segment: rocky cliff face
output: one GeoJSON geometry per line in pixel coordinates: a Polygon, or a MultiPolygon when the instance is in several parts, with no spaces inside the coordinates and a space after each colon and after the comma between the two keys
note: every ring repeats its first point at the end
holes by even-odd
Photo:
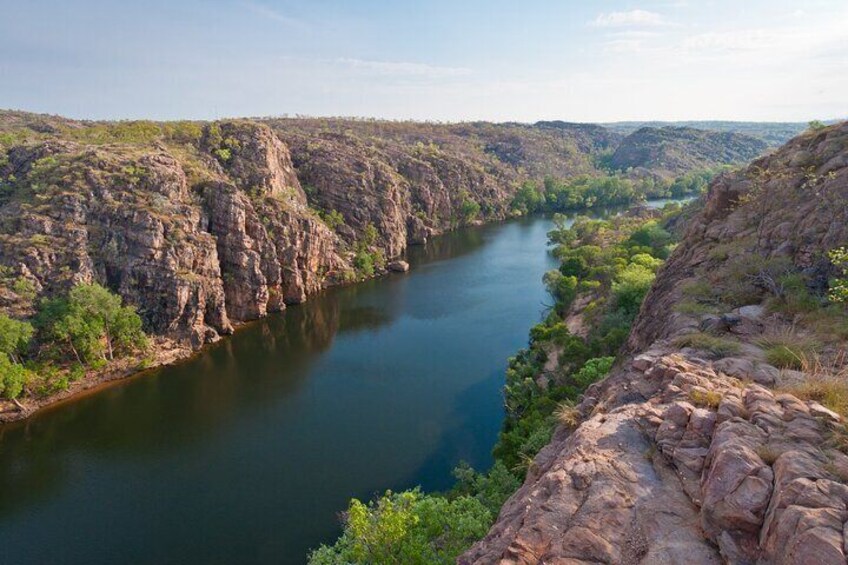
{"type": "Polygon", "coordinates": [[[631,334],[625,355],[608,378],[590,388],[578,408],[582,419],[574,430],[563,425],[537,457],[520,490],[506,503],[492,531],[461,558],[459,563],[845,563],[848,544],[848,457],[844,452],[845,424],[841,416],[819,403],[845,393],[844,336],[820,327],[822,314],[811,314],[779,304],[769,269],[779,264],[782,274],[805,282],[807,294],[815,296],[828,273],[825,251],[848,242],[848,123],[798,137],[776,153],[713,183],[705,206],[657,278],[631,334]],[[809,359],[792,370],[773,366],[764,351],[774,339],[796,344],[814,337],[820,341],[813,364],[809,359]],[[715,288],[723,291],[700,296],[701,304],[716,304],[717,313],[698,313],[692,308],[678,308],[697,291],[703,293],[715,288]],[[699,344],[690,337],[705,332],[722,347],[699,344]]]}
{"type": "Polygon", "coordinates": [[[0,113],[0,309],[19,317],[31,315],[38,298],[65,291],[77,281],[97,281],[118,292],[142,313],[147,330],[197,346],[231,332],[234,323],[254,319],[302,301],[311,293],[352,277],[354,254],[372,225],[378,234],[369,251],[392,259],[402,254],[407,246],[457,226],[508,217],[513,194],[523,180],[551,175],[560,178],[597,173],[596,157],[620,144],[621,137],[598,126],[548,121],[534,125],[473,123],[449,125],[358,120],[286,119],[157,124],[151,122],[93,123],[15,112],[0,113]],[[14,283],[23,279],[35,287],[35,293],[14,291],[14,283]]]}

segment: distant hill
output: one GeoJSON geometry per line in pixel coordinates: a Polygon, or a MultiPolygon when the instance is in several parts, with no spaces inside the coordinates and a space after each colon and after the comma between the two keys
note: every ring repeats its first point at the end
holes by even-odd
{"type": "Polygon", "coordinates": [[[609,164],[612,168],[624,171],[630,169],[646,169],[662,175],[675,176],[686,171],[723,164],[745,163],[762,154],[768,147],[766,142],[758,138],[743,134],[728,132],[707,131],[688,127],[642,127],[623,139],[609,160],[609,164]]]}
{"type": "Polygon", "coordinates": [[[783,144],[790,139],[806,130],[808,126],[808,122],[760,122],[714,121],[681,121],[675,122],[653,121],[623,121],[600,124],[605,127],[622,135],[628,135],[643,127],[659,128],[664,127],[683,127],[722,132],[741,133],[762,139],[770,146],[776,147],[783,144]]]}

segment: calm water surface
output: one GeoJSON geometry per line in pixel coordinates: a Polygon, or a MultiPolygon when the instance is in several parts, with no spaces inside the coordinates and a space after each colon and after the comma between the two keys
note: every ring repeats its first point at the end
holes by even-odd
{"type": "Polygon", "coordinates": [[[507,357],[526,344],[528,328],[539,320],[547,300],[540,277],[555,264],[545,248],[549,219],[533,218],[455,232],[409,251],[412,272],[326,292],[304,304],[250,325],[191,360],[124,383],[45,412],[25,422],[0,428],[0,563],[304,563],[309,549],[339,534],[338,514],[352,497],[367,498],[387,488],[400,489],[420,484],[427,490],[446,489],[452,484],[451,469],[462,459],[481,469],[491,465],[490,451],[503,418],[501,390],[507,357]]]}

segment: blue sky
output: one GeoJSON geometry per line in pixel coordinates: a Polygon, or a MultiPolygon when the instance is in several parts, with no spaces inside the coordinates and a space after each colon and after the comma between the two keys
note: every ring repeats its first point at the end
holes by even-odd
{"type": "Polygon", "coordinates": [[[296,114],[451,120],[485,119],[494,121],[680,119],[797,120],[848,116],[848,5],[845,0],[783,0],[551,1],[253,0],[147,0],[143,2],[104,0],[0,0],[0,106],[84,118],[148,118],[163,119],[296,114]]]}

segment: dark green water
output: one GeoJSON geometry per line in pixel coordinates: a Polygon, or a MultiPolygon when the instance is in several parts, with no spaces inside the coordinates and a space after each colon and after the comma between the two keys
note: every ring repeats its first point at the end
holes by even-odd
{"type": "Polygon", "coordinates": [[[118,385],[38,415],[27,422],[0,429],[0,563],[303,563],[309,548],[338,535],[338,514],[352,497],[367,497],[386,488],[398,489],[419,484],[430,490],[450,487],[451,469],[462,459],[482,468],[491,464],[490,452],[502,419],[501,389],[507,357],[525,344],[528,328],[539,319],[546,299],[540,278],[554,263],[545,250],[549,220],[532,219],[460,231],[435,239],[425,248],[410,249],[411,272],[332,291],[245,328],[190,361],[118,385]]]}
{"type": "Polygon", "coordinates": [[[547,219],[535,218],[458,231],[409,251],[412,272],[330,291],[282,314],[252,324],[188,362],[133,379],[0,430],[0,563],[304,563],[309,549],[335,538],[339,531],[338,515],[351,497],[367,498],[387,488],[400,489],[420,484],[427,490],[445,489],[452,484],[451,470],[461,459],[485,469],[503,417],[501,390],[507,357],[526,344],[528,328],[539,320],[547,299],[540,277],[555,264],[546,250],[547,219]]]}

